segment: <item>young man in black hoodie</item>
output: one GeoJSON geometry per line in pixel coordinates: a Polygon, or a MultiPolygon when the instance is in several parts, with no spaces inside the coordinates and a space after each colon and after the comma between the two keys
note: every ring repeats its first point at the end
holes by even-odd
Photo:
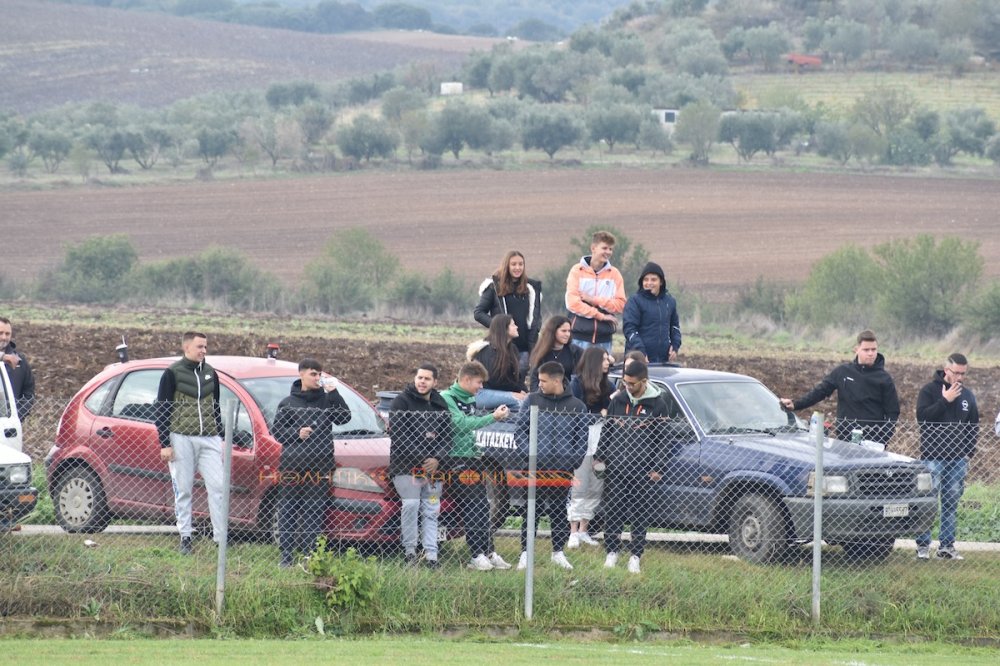
{"type": "Polygon", "coordinates": [[[829,397],[833,392],[837,391],[837,414],[836,435],[839,440],[850,441],[852,429],[862,429],[864,439],[886,444],[892,438],[900,410],[897,392],[892,378],[884,367],[884,356],[878,352],[878,344],[874,333],[868,329],[858,334],[854,360],[837,367],[819,384],[803,397],[795,400],[784,398],[780,400],[782,406],[790,412],[805,409],[829,397]]]}
{"type": "MultiPolygon", "coordinates": [[[[574,470],[579,467],[586,455],[590,420],[586,405],[570,393],[564,382],[564,367],[557,361],[548,361],[538,368],[539,391],[530,393],[523,404],[516,425],[516,439],[522,451],[527,451],[530,428],[530,407],[537,405],[539,409],[537,433],[536,520],[543,515],[548,516],[551,525],[552,563],[569,570],[574,569],[563,551],[569,536],[567,508],[574,470]]],[[[527,566],[527,554],[528,524],[524,520],[521,532],[522,549],[517,568],[523,571],[527,566]]]]}
{"type": "Polygon", "coordinates": [[[633,574],[640,574],[640,559],[644,551],[655,484],[661,481],[666,461],[671,455],[666,427],[669,416],[669,407],[660,390],[648,380],[648,365],[641,361],[631,361],[625,367],[622,381],[626,390],[618,391],[611,400],[594,460],[604,463],[606,468],[604,494],[606,568],[614,568],[617,563],[625,523],[631,526],[630,558],[626,569],[633,574]]]}
{"type": "Polygon", "coordinates": [[[425,362],[416,371],[413,382],[394,398],[390,406],[389,429],[391,439],[389,473],[401,501],[401,540],[407,564],[417,564],[416,548],[419,534],[427,566],[438,567],[438,520],[443,485],[439,470],[452,445],[451,416],[446,402],[436,390],[438,371],[434,365],[425,362]],[[418,530],[421,517],[422,529],[418,530]]]}
{"type": "MultiPolygon", "coordinates": [[[[963,386],[968,370],[968,359],[960,353],[952,353],[941,370],[936,371],[934,379],[923,387],[917,399],[916,415],[920,430],[921,458],[932,472],[936,488],[940,494],[941,516],[937,559],[960,560],[964,559],[955,548],[957,507],[964,490],[964,483],[969,461],[976,453],[979,429],[979,414],[975,396],[971,390],[963,386]]],[[[928,560],[932,533],[928,531],[916,538],[918,560],[928,560]]]]}
{"type": "Polygon", "coordinates": [[[334,439],[333,426],[347,424],[351,419],[351,411],[339,391],[336,378],[323,375],[322,366],[316,359],[306,358],[298,366],[299,378],[293,382],[289,395],[279,403],[271,433],[282,446],[279,464],[281,483],[279,499],[279,543],[281,554],[280,567],[291,566],[295,551],[305,554],[311,552],[323,527],[334,470],[334,439]]]}

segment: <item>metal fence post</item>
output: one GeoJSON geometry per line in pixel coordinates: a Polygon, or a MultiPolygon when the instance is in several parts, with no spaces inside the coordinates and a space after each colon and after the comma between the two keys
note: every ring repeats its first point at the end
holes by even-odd
{"type": "Polygon", "coordinates": [[[814,624],[818,626],[820,622],[822,551],[822,507],[824,482],[823,465],[824,426],[825,415],[820,412],[814,412],[811,418],[810,431],[815,438],[816,454],[813,491],[814,491],[814,507],[812,583],[812,617],[814,624]]]}
{"type": "Polygon", "coordinates": [[[530,413],[528,473],[529,482],[528,487],[526,519],[527,523],[527,542],[526,547],[527,567],[525,571],[525,603],[524,610],[526,619],[531,620],[533,616],[533,588],[534,554],[536,499],[537,445],[538,419],[539,410],[537,405],[530,406],[530,413]]]}
{"type": "Polygon", "coordinates": [[[227,411],[223,416],[225,434],[223,445],[223,455],[222,522],[222,534],[216,535],[218,539],[218,550],[215,615],[216,621],[221,620],[224,604],[224,596],[228,540],[232,452],[234,428],[236,413],[239,404],[237,400],[233,405],[232,409],[227,411]]]}

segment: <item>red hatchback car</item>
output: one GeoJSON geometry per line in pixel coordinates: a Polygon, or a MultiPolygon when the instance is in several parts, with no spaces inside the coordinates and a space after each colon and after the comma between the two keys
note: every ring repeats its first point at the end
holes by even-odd
{"type": "MultiPolygon", "coordinates": [[[[152,413],[161,374],[177,357],[149,359],[112,364],[92,379],[75,395],[62,414],[54,444],[45,460],[48,482],[59,525],[68,532],[101,532],[113,518],[170,523],[173,516],[173,494],[168,467],[162,460],[152,413]]],[[[276,525],[278,469],[281,446],[269,433],[279,402],[288,395],[292,383],[298,376],[296,364],[275,359],[234,356],[214,356],[206,359],[220,373],[222,414],[236,412],[232,454],[230,525],[235,529],[272,533],[276,525]]],[[[383,473],[388,463],[389,441],[384,420],[362,396],[341,382],[339,388],[353,415],[349,423],[335,427],[334,471],[326,530],[329,539],[381,543],[399,541],[398,497],[383,473]]],[[[195,521],[208,521],[208,508],[204,484],[196,477],[193,502],[195,521]]],[[[443,512],[441,521],[443,538],[447,521],[443,512]]]]}

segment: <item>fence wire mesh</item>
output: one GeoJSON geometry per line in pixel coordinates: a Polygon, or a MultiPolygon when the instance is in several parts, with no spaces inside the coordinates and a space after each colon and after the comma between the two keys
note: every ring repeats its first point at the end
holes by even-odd
{"type": "MultiPolygon", "coordinates": [[[[738,558],[753,565],[746,574],[766,578],[774,567],[809,567],[816,492],[821,494],[824,559],[833,566],[864,566],[872,571],[869,584],[892,586],[895,581],[876,572],[888,561],[1000,574],[1000,541],[994,482],[1000,456],[992,424],[824,423],[822,488],[816,488],[815,446],[806,425],[750,383],[695,383],[655,405],[625,399],[607,415],[571,412],[558,400],[541,400],[534,466],[529,459],[531,417],[527,408],[474,430],[475,447],[466,451],[448,410],[380,412],[344,386],[344,404],[280,411],[291,381],[254,380],[223,390],[220,412],[233,412],[230,488],[221,488],[224,433],[207,428],[205,438],[170,439],[176,460],[165,463],[156,423],[166,407],[179,423],[213,420],[190,405],[158,405],[154,399],[159,371],[114,378],[68,404],[39,400],[24,425],[24,451],[32,456],[39,504],[25,516],[17,516],[17,498],[27,485],[7,468],[0,477],[6,523],[22,526],[3,537],[3,614],[58,613],[54,589],[71,581],[103,576],[108,586],[162,585],[160,562],[186,562],[194,581],[201,574],[206,606],[213,603],[212,575],[220,551],[228,558],[228,580],[252,578],[260,585],[302,586],[320,535],[330,553],[374,555],[380,571],[443,571],[477,580],[492,574],[515,576],[526,567],[528,487],[535,484],[536,576],[568,569],[601,577],[611,569],[651,577],[681,557],[738,558]],[[227,548],[218,549],[212,535],[228,520],[227,548]],[[218,515],[223,490],[230,494],[229,517],[218,515]],[[938,458],[921,461],[921,451],[934,450],[938,458]]],[[[113,603],[126,607],[131,597],[123,592],[113,603]]],[[[446,580],[430,574],[422,584],[446,580]]],[[[164,596],[177,589],[163,584],[164,596]]]]}

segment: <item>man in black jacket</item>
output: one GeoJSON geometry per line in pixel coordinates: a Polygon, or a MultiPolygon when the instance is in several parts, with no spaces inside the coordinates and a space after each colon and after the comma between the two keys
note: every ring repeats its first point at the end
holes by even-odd
{"type": "Polygon", "coordinates": [[[447,404],[436,390],[438,371],[434,365],[425,362],[416,371],[413,382],[394,398],[390,406],[389,427],[391,439],[389,473],[401,501],[401,540],[407,564],[417,564],[416,548],[419,534],[427,566],[438,567],[438,520],[443,483],[440,473],[441,463],[449,453],[452,444],[451,417],[447,404]],[[422,530],[418,529],[422,517],[422,530]]]}
{"type": "MultiPolygon", "coordinates": [[[[921,458],[932,472],[935,487],[940,495],[941,510],[938,559],[959,560],[965,559],[955,550],[957,507],[964,490],[964,483],[969,461],[975,454],[978,440],[979,414],[975,396],[971,390],[963,386],[968,370],[968,360],[963,354],[955,353],[949,356],[942,370],[936,371],[934,379],[923,387],[917,399],[916,415],[920,430],[921,458]]],[[[931,531],[917,536],[917,559],[928,560],[931,531]]]]}
{"type": "Polygon", "coordinates": [[[300,379],[293,381],[289,396],[280,401],[271,432],[282,447],[279,463],[281,484],[279,500],[279,543],[281,554],[280,567],[291,566],[295,551],[305,554],[311,552],[323,527],[334,470],[334,439],[333,426],[347,424],[351,419],[351,411],[339,391],[336,378],[323,375],[322,366],[316,359],[306,358],[300,362],[298,369],[300,379]]]}
{"type": "Polygon", "coordinates": [[[8,373],[20,420],[25,422],[35,402],[35,382],[31,368],[26,358],[20,352],[16,351],[16,345],[12,338],[12,323],[8,318],[0,316],[0,362],[8,364],[8,373]]]}
{"type": "Polygon", "coordinates": [[[788,412],[805,409],[829,397],[833,392],[837,391],[837,411],[836,438],[850,442],[852,429],[862,429],[864,439],[886,444],[893,436],[900,409],[897,392],[892,378],[884,367],[884,356],[878,352],[878,344],[875,334],[868,329],[858,334],[854,360],[837,367],[806,395],[796,400],[781,398],[780,403],[788,412]]]}
{"type": "Polygon", "coordinates": [[[604,493],[606,568],[616,567],[621,543],[621,536],[626,522],[631,526],[630,557],[627,568],[630,573],[640,574],[640,559],[644,551],[656,482],[661,481],[667,459],[671,454],[666,427],[669,416],[669,407],[660,390],[648,380],[648,365],[641,361],[631,361],[625,366],[622,382],[626,389],[618,392],[611,400],[594,460],[605,463],[606,471],[604,493]]]}
{"type": "MultiPolygon", "coordinates": [[[[573,566],[565,556],[564,548],[569,536],[567,509],[574,471],[582,463],[587,451],[589,419],[586,405],[571,394],[564,382],[564,368],[558,361],[548,361],[538,368],[539,390],[528,395],[516,422],[516,439],[521,450],[527,451],[530,432],[530,406],[538,406],[537,443],[536,505],[535,522],[543,515],[549,518],[551,528],[552,562],[561,568],[572,570],[573,566]]],[[[517,569],[524,570],[527,566],[528,522],[524,520],[521,531],[521,552],[517,569]]]]}

